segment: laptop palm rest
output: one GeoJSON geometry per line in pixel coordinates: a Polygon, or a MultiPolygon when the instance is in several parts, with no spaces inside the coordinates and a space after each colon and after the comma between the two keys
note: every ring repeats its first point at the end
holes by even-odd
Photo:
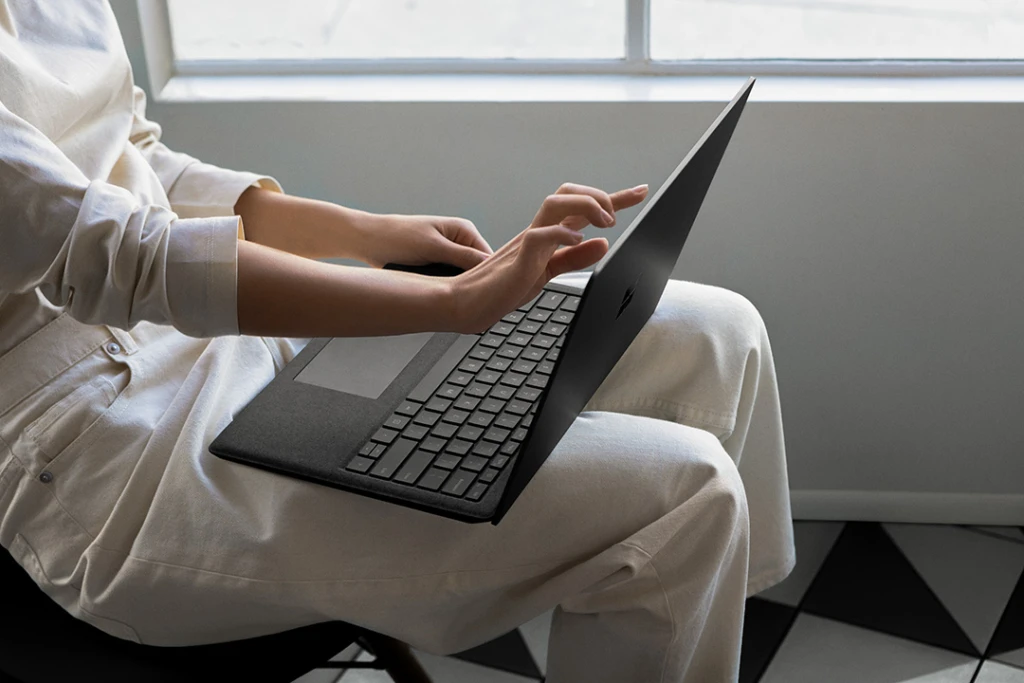
{"type": "Polygon", "coordinates": [[[297,381],[375,400],[379,398],[429,340],[434,333],[423,333],[377,337],[334,337],[302,370],[294,379],[297,381]]]}

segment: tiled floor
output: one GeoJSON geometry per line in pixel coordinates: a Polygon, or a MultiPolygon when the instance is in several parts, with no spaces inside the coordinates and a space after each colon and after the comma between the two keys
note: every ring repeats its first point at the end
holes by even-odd
{"type": "MultiPolygon", "coordinates": [[[[801,522],[796,524],[798,567],[786,582],[748,601],[741,666],[742,683],[1024,683],[1024,531],[1015,527],[966,527],[867,523],[801,522]]],[[[539,680],[544,669],[550,614],[526,624],[488,651],[470,653],[465,657],[495,662],[502,660],[528,676],[512,674],[457,659],[417,654],[436,683],[523,683],[539,680]]],[[[384,683],[390,680],[384,674],[352,671],[344,675],[341,683],[384,683]]],[[[302,678],[302,683],[330,683],[335,675],[318,678],[302,678]]]]}

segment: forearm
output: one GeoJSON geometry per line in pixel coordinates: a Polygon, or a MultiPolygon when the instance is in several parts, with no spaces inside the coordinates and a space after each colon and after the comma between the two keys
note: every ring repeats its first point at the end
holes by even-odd
{"type": "Polygon", "coordinates": [[[308,258],[351,258],[363,260],[363,245],[373,230],[373,223],[381,218],[376,215],[326,202],[290,196],[257,188],[250,188],[241,195],[235,206],[235,213],[242,218],[246,240],[308,258]]]}
{"type": "Polygon", "coordinates": [[[296,256],[241,240],[238,244],[238,320],[240,333],[249,335],[299,337],[392,335],[428,331],[450,331],[458,328],[453,312],[453,296],[450,283],[445,278],[434,278],[396,271],[334,265],[296,256]]]}

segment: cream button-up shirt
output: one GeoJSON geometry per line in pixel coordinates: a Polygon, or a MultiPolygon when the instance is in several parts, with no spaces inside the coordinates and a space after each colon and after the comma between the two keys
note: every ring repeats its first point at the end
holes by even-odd
{"type": "Polygon", "coordinates": [[[166,324],[195,337],[237,334],[236,295],[236,254],[241,225],[232,208],[241,193],[253,184],[279,190],[273,179],[225,170],[168,149],[160,141],[161,127],[145,119],[145,94],[133,85],[133,75],[113,13],[106,1],[47,2],[31,0],[0,0],[0,356],[65,311],[80,322],[129,329],[141,321],[166,324]]]}

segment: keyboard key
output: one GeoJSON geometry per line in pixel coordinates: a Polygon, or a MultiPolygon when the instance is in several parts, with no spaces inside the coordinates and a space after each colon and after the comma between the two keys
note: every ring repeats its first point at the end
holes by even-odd
{"type": "Polygon", "coordinates": [[[410,417],[416,414],[420,407],[420,404],[409,401],[404,401],[395,411],[396,413],[410,417]]]}
{"type": "Polygon", "coordinates": [[[466,499],[473,501],[477,501],[481,499],[486,492],[488,487],[483,483],[478,482],[471,487],[466,494],[466,499]]]}
{"type": "Polygon", "coordinates": [[[480,410],[495,414],[501,412],[505,405],[505,401],[493,398],[488,398],[483,401],[480,406],[480,410]]]}
{"type": "Polygon", "coordinates": [[[494,427],[488,430],[482,437],[486,440],[501,443],[505,441],[509,436],[510,434],[509,430],[494,427]]]}
{"type": "Polygon", "coordinates": [[[473,444],[469,441],[455,439],[449,443],[446,450],[450,453],[460,456],[464,455],[468,453],[473,444]]]}
{"type": "Polygon", "coordinates": [[[501,384],[519,388],[527,378],[527,376],[516,372],[509,371],[504,374],[501,379],[501,384]]]}
{"type": "Polygon", "coordinates": [[[551,316],[550,321],[559,324],[567,325],[572,321],[574,314],[560,309],[551,316]]]}
{"type": "Polygon", "coordinates": [[[411,485],[415,484],[423,472],[430,464],[434,457],[434,454],[426,451],[417,449],[406,461],[395,477],[394,480],[400,483],[411,485]]]}
{"type": "Polygon", "coordinates": [[[540,298],[541,294],[539,294],[524,305],[520,306],[517,310],[525,312],[531,310],[536,303],[537,303],[540,298]]]}
{"type": "Polygon", "coordinates": [[[502,318],[502,321],[505,322],[514,324],[519,322],[525,317],[525,313],[517,310],[510,313],[502,318]]]}
{"type": "Polygon", "coordinates": [[[558,338],[555,344],[555,348],[561,348],[563,345],[565,341],[565,337],[563,336],[558,338]]]}
{"type": "Polygon", "coordinates": [[[433,464],[437,467],[449,470],[456,468],[458,466],[462,459],[461,457],[451,453],[445,453],[439,456],[433,464]]]}
{"type": "Polygon", "coordinates": [[[493,370],[485,370],[477,375],[476,379],[480,382],[493,385],[498,382],[501,376],[501,373],[493,370]]]}
{"type": "Polygon", "coordinates": [[[472,453],[479,456],[488,458],[492,456],[497,452],[498,448],[497,444],[485,441],[480,441],[474,446],[472,453]]]}
{"type": "Polygon", "coordinates": [[[346,469],[352,471],[359,473],[365,473],[374,465],[374,461],[366,457],[357,456],[347,465],[346,469]]]}
{"type": "Polygon", "coordinates": [[[554,361],[558,359],[559,353],[559,348],[554,348],[548,352],[545,358],[550,361],[554,361]]]}
{"type": "Polygon", "coordinates": [[[504,455],[510,456],[515,454],[519,447],[519,443],[514,441],[509,441],[503,444],[499,450],[500,453],[504,455]]]}
{"type": "Polygon", "coordinates": [[[432,430],[432,435],[446,440],[450,438],[454,435],[458,428],[455,424],[451,424],[446,422],[441,422],[432,430]]]}
{"type": "Polygon", "coordinates": [[[425,410],[421,410],[413,420],[414,424],[421,424],[431,428],[437,421],[441,417],[441,413],[425,410]]]}
{"type": "Polygon", "coordinates": [[[452,401],[445,398],[435,397],[428,402],[425,409],[441,413],[446,411],[452,403],[452,401]]]}
{"type": "Polygon", "coordinates": [[[578,308],[580,301],[580,297],[574,296],[569,298],[562,304],[561,308],[565,310],[575,312],[578,308]]]}
{"type": "Polygon", "coordinates": [[[367,442],[359,451],[359,455],[364,456],[368,456],[373,450],[376,444],[372,442],[367,442]]]}
{"type": "Polygon", "coordinates": [[[387,448],[384,444],[376,444],[373,450],[368,457],[375,459],[379,457],[387,448]]]}
{"type": "Polygon", "coordinates": [[[566,295],[556,292],[549,291],[544,293],[536,305],[540,308],[549,309],[556,309],[566,297],[566,295]]]}
{"type": "Polygon", "coordinates": [[[461,467],[474,472],[480,472],[487,466],[488,462],[486,459],[475,455],[471,455],[464,458],[461,464],[461,467]]]}
{"type": "Polygon", "coordinates": [[[501,346],[504,340],[501,336],[495,335],[487,335],[480,341],[480,345],[495,348],[501,346]]]}
{"type": "Polygon", "coordinates": [[[483,473],[481,473],[478,480],[479,482],[490,483],[494,481],[500,473],[500,470],[492,467],[488,467],[483,473]]]}
{"type": "Polygon", "coordinates": [[[496,357],[487,363],[486,367],[491,370],[502,372],[508,369],[512,362],[511,360],[504,358],[496,357]]]}
{"type": "Polygon", "coordinates": [[[530,427],[532,424],[534,419],[534,415],[530,414],[522,419],[522,427],[530,427]]]}
{"type": "Polygon", "coordinates": [[[502,401],[506,401],[512,398],[515,392],[515,388],[505,385],[495,385],[490,393],[490,397],[502,401]]]}
{"type": "Polygon", "coordinates": [[[546,376],[538,374],[533,374],[526,382],[527,386],[540,389],[544,389],[547,385],[548,379],[546,376]]]}
{"type": "Polygon", "coordinates": [[[493,354],[494,352],[490,347],[477,346],[468,354],[470,358],[487,361],[493,354]]]}
{"type": "Polygon", "coordinates": [[[511,436],[512,440],[521,442],[525,440],[527,436],[528,430],[525,428],[521,428],[514,431],[511,436]]]}
{"type": "Polygon", "coordinates": [[[431,467],[418,482],[417,487],[433,491],[437,491],[444,482],[448,475],[448,472],[442,469],[431,467]]]}
{"type": "Polygon", "coordinates": [[[420,445],[420,449],[434,453],[437,453],[444,449],[447,442],[445,440],[432,436],[425,439],[420,445]]]}
{"type": "Polygon", "coordinates": [[[528,314],[527,319],[533,321],[542,323],[547,322],[551,314],[551,311],[543,309],[535,309],[528,314]]]}
{"type": "Polygon", "coordinates": [[[531,346],[524,350],[520,358],[531,361],[541,361],[545,359],[545,350],[534,346],[531,346]]]}
{"type": "Polygon", "coordinates": [[[443,493],[461,498],[475,478],[475,473],[462,469],[458,469],[450,476],[442,489],[443,493]]]}
{"type": "Polygon", "coordinates": [[[500,322],[491,327],[490,333],[507,337],[515,328],[514,324],[506,322],[500,322]]]}
{"type": "Polygon", "coordinates": [[[394,430],[381,427],[372,437],[372,441],[380,443],[389,444],[398,436],[398,432],[394,430]]]}
{"type": "Polygon", "coordinates": [[[550,375],[553,371],[554,363],[550,361],[543,361],[537,365],[536,371],[541,374],[550,375]]]}
{"type": "Polygon", "coordinates": [[[484,432],[483,428],[467,425],[462,428],[458,434],[458,438],[473,442],[477,440],[484,432]]]}
{"type": "Polygon", "coordinates": [[[519,418],[513,414],[508,413],[504,413],[495,420],[494,425],[506,429],[514,429],[519,421],[519,418]]]}
{"type": "Polygon", "coordinates": [[[541,323],[532,321],[524,321],[515,329],[518,331],[530,335],[536,334],[541,329],[542,325],[541,323]]]}
{"type": "Polygon", "coordinates": [[[470,411],[474,410],[480,402],[480,399],[464,394],[456,401],[455,400],[454,407],[461,410],[470,411]]]}
{"type": "Polygon", "coordinates": [[[527,346],[530,342],[532,337],[529,335],[521,333],[517,333],[512,335],[508,338],[508,343],[513,345],[520,346],[527,346]]]}
{"type": "Polygon", "coordinates": [[[508,412],[519,415],[522,415],[528,412],[530,408],[530,404],[522,401],[514,400],[508,404],[506,409],[508,412]]]}
{"type": "Polygon", "coordinates": [[[473,373],[469,373],[461,370],[456,370],[447,378],[447,383],[459,386],[464,386],[470,383],[474,377],[473,373]]]}
{"type": "Polygon", "coordinates": [[[557,337],[561,336],[567,328],[565,325],[554,323],[549,323],[542,328],[543,335],[545,334],[557,337]]]}
{"type": "Polygon", "coordinates": [[[397,414],[393,414],[385,421],[384,426],[390,428],[401,431],[409,422],[411,418],[397,414]]]}
{"type": "Polygon", "coordinates": [[[446,383],[438,389],[437,394],[438,397],[455,400],[462,391],[461,387],[453,384],[446,383]]]}
{"type": "Polygon", "coordinates": [[[486,397],[491,388],[489,385],[478,383],[473,383],[466,389],[466,393],[473,397],[480,398],[486,397]]]}
{"type": "Polygon", "coordinates": [[[510,455],[499,455],[492,459],[490,463],[491,467],[495,468],[500,470],[502,468],[508,463],[510,459],[510,455]]]}
{"type": "Polygon", "coordinates": [[[462,425],[469,416],[469,412],[455,409],[451,409],[442,417],[442,421],[457,425],[462,425]]]}
{"type": "Polygon", "coordinates": [[[553,348],[557,338],[543,334],[539,334],[533,339],[532,345],[540,348],[547,349],[553,348]]]}
{"type": "Polygon", "coordinates": [[[538,363],[524,360],[520,360],[513,364],[511,370],[518,373],[527,374],[532,373],[538,363]]]}
{"type": "Polygon", "coordinates": [[[498,352],[498,356],[504,358],[513,360],[518,357],[522,349],[519,347],[512,345],[505,345],[498,352]]]}
{"type": "Polygon", "coordinates": [[[488,413],[477,411],[469,419],[470,424],[481,427],[488,427],[495,416],[488,413]]]}
{"type": "Polygon", "coordinates": [[[484,361],[473,359],[467,359],[460,364],[458,369],[471,374],[476,373],[483,367],[484,361]]]}
{"type": "Polygon", "coordinates": [[[412,452],[416,445],[416,442],[401,438],[396,440],[377,462],[370,474],[377,477],[388,479],[392,477],[412,452]]]}
{"type": "Polygon", "coordinates": [[[522,387],[516,394],[516,398],[532,403],[538,399],[541,393],[542,392],[538,389],[527,387],[522,387]]]}

